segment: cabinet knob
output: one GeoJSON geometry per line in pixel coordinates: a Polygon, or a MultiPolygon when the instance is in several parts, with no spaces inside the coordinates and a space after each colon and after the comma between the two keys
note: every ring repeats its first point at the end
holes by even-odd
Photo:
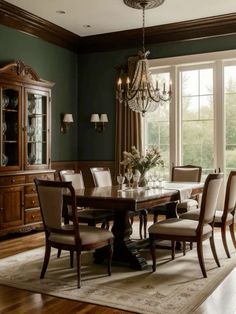
{"type": "Polygon", "coordinates": [[[35,215],[31,215],[31,218],[34,219],[35,219],[36,216],[35,215]]]}
{"type": "Polygon", "coordinates": [[[36,189],[34,188],[33,187],[31,191],[33,192],[36,192],[36,189]]]}
{"type": "Polygon", "coordinates": [[[3,208],[0,208],[0,212],[4,210],[3,208]]]}
{"type": "Polygon", "coordinates": [[[13,179],[12,178],[11,183],[15,183],[15,179],[13,179]]]}
{"type": "Polygon", "coordinates": [[[35,201],[33,199],[31,203],[34,205],[35,203],[35,201]]]}

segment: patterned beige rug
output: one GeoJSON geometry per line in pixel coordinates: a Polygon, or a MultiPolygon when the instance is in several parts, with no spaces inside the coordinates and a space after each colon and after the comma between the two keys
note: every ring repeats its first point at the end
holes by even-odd
{"type": "MultiPolygon", "coordinates": [[[[32,291],[70,299],[108,306],[121,309],[128,310],[138,313],[153,314],[192,313],[230,272],[236,265],[236,253],[231,245],[232,258],[228,259],[225,257],[219,233],[216,234],[217,249],[221,264],[221,269],[216,266],[211,254],[210,249],[209,242],[205,240],[204,251],[208,279],[203,279],[197,259],[197,253],[195,247],[192,251],[188,251],[185,257],[180,252],[172,262],[170,258],[170,251],[166,250],[157,250],[158,262],[156,274],[151,272],[151,262],[147,270],[140,271],[136,271],[120,266],[113,266],[113,272],[111,277],[106,276],[106,267],[103,265],[96,265],[92,264],[92,255],[89,253],[83,254],[82,281],[82,288],[77,290],[76,286],[77,282],[76,269],[69,268],[69,256],[65,251],[60,259],[56,259],[56,251],[54,249],[45,278],[39,281],[39,276],[42,264],[44,252],[44,248],[40,248],[6,258],[0,260],[0,284],[3,284],[32,291]]],[[[145,256],[150,259],[148,251],[144,252],[145,256]]]]}

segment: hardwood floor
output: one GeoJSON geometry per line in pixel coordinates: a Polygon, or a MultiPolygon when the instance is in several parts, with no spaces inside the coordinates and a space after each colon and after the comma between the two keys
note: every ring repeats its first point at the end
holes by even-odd
{"type": "MultiPolygon", "coordinates": [[[[47,314],[45,313],[56,314],[73,314],[78,313],[85,314],[129,314],[133,312],[119,310],[111,308],[75,301],[58,298],[37,293],[33,293],[28,291],[0,285],[0,314],[36,314],[40,313],[47,314]]],[[[16,238],[0,241],[0,259],[9,256],[44,245],[44,232],[41,232],[30,235],[22,236],[16,238]]]]}
{"type": "MultiPolygon", "coordinates": [[[[19,289],[4,286],[0,284],[0,314],[36,314],[40,313],[55,314],[79,313],[94,314],[123,314],[134,313],[96,305],[75,301],[63,299],[19,289]]],[[[229,275],[207,299],[194,313],[197,314],[236,314],[236,268],[229,275]]],[[[0,258],[2,258],[16,254],[34,248],[42,246],[44,243],[44,232],[32,234],[10,239],[5,239],[0,241],[0,258]]]]}

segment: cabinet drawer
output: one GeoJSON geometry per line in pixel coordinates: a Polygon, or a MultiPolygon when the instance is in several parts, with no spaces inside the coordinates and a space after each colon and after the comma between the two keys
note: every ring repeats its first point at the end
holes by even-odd
{"type": "Polygon", "coordinates": [[[0,177],[0,186],[6,186],[13,185],[24,184],[25,182],[25,176],[8,176],[4,177],[0,177]]]}
{"type": "Polygon", "coordinates": [[[45,174],[40,174],[28,175],[26,181],[27,179],[27,183],[33,183],[35,178],[37,178],[43,180],[54,180],[54,173],[43,173],[45,174]]]}
{"type": "Polygon", "coordinates": [[[38,197],[37,194],[33,194],[35,195],[25,195],[25,209],[30,208],[38,207],[39,205],[38,197]]]}
{"type": "Polygon", "coordinates": [[[36,222],[42,221],[41,212],[40,214],[40,209],[36,209],[32,210],[26,210],[25,213],[25,224],[28,224],[36,222]]]}
{"type": "Polygon", "coordinates": [[[31,185],[25,186],[25,194],[37,194],[37,190],[35,185],[33,184],[31,185]]]}

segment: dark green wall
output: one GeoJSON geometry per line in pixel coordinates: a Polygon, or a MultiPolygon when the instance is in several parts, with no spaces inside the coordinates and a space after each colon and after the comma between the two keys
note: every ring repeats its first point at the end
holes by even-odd
{"type": "MultiPolygon", "coordinates": [[[[118,65],[125,64],[128,56],[135,55],[138,49],[121,50],[117,51],[101,53],[93,53],[78,55],[67,50],[43,41],[42,40],[7,27],[0,25],[0,64],[5,64],[12,61],[20,59],[34,68],[42,78],[56,82],[52,94],[53,99],[52,106],[52,161],[67,160],[114,160],[115,126],[115,87],[116,89],[115,77],[116,73],[115,68],[118,65]],[[92,123],[89,122],[91,113],[103,113],[107,113],[109,118],[109,122],[104,133],[98,133],[94,131],[92,123]],[[70,130],[68,134],[63,135],[59,132],[60,126],[60,112],[73,112],[75,122],[70,130]]],[[[155,45],[146,48],[151,50],[150,59],[216,51],[234,49],[236,49],[236,35],[231,35],[212,38],[155,45]]]]}
{"type": "Polygon", "coordinates": [[[66,112],[73,113],[76,122],[78,102],[77,76],[78,72],[77,67],[77,55],[67,50],[51,44],[34,37],[4,26],[0,25],[0,64],[2,65],[17,60],[21,60],[26,64],[31,65],[43,79],[49,80],[56,83],[52,91],[52,161],[65,160],[73,160],[78,159],[78,124],[75,122],[69,133],[64,135],[60,133],[60,112],[66,112]]]}
{"type": "MultiPolygon", "coordinates": [[[[115,128],[115,77],[116,73],[115,68],[118,65],[125,64],[128,57],[137,54],[138,49],[131,49],[101,53],[91,53],[83,55],[79,55],[78,62],[78,94],[79,104],[78,111],[79,131],[78,154],[80,160],[114,160],[115,148],[114,150],[115,128]],[[88,123],[91,113],[101,113],[103,112],[108,113],[110,121],[104,133],[100,134],[95,132],[89,122],[88,123]]],[[[192,54],[209,52],[225,50],[236,49],[236,35],[215,37],[204,39],[152,45],[146,48],[152,50],[149,59],[177,56],[192,54]]]]}

